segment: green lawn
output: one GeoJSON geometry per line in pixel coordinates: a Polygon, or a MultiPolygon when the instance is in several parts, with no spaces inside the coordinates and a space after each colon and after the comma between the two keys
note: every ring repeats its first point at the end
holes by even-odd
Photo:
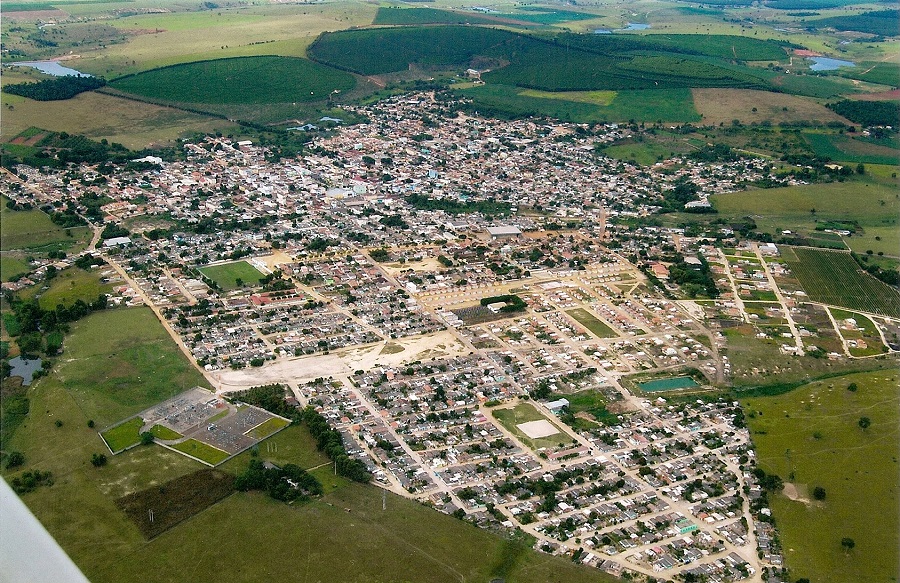
{"type": "Polygon", "coordinates": [[[618,334],[611,328],[598,319],[585,309],[581,308],[571,309],[565,312],[592,333],[599,338],[609,338],[618,336],[618,334]]]}
{"type": "Polygon", "coordinates": [[[525,435],[516,425],[537,420],[546,420],[559,427],[555,421],[549,419],[542,414],[529,403],[523,402],[512,408],[495,409],[492,413],[499,423],[516,436],[522,443],[535,450],[543,448],[553,448],[570,443],[572,439],[562,430],[557,434],[545,437],[533,439],[525,435]]]}
{"type": "Polygon", "coordinates": [[[251,436],[256,439],[263,439],[290,425],[290,422],[284,419],[273,417],[264,422],[251,430],[251,436]]]}
{"type": "Polygon", "coordinates": [[[144,423],[143,419],[136,417],[103,432],[101,435],[108,445],[111,451],[115,453],[137,444],[140,443],[140,430],[144,423]]]}
{"type": "Polygon", "coordinates": [[[150,431],[156,438],[164,440],[174,440],[183,437],[181,434],[171,429],[161,425],[157,424],[150,429],[150,431]]]}
{"type": "Polygon", "coordinates": [[[893,581],[898,569],[898,540],[900,508],[897,485],[898,463],[900,456],[900,424],[898,416],[897,374],[895,370],[851,375],[808,384],[784,395],[746,399],[744,403],[761,467],[801,486],[810,493],[816,485],[825,488],[827,498],[821,503],[805,503],[777,495],[772,497],[771,504],[783,542],[786,566],[791,570],[791,581],[804,577],[812,581],[893,581]],[[852,538],[857,545],[847,553],[840,546],[843,537],[852,538]],[[863,431],[856,422],[863,416],[871,418],[871,426],[863,431]],[[851,381],[859,386],[856,392],[846,390],[851,381]]]}
{"type": "Polygon", "coordinates": [[[238,262],[209,266],[200,269],[201,273],[213,281],[223,290],[229,291],[238,288],[237,280],[240,279],[243,284],[254,286],[259,284],[259,281],[264,275],[246,261],[238,261],[238,262]]]}
{"type": "Polygon", "coordinates": [[[229,453],[191,438],[177,444],[172,445],[171,447],[210,464],[214,466],[222,462],[229,457],[229,453]]]}

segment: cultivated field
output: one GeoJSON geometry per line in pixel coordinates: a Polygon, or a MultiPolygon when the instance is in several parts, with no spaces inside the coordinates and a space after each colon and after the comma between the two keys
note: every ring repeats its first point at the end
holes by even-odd
{"type": "Polygon", "coordinates": [[[355,87],[355,79],[352,75],[299,58],[268,56],[211,60],[170,66],[116,79],[110,85],[117,90],[153,99],[169,102],[199,104],[265,104],[272,103],[320,101],[327,98],[333,91],[344,92],[355,87]]]}
{"type": "Polygon", "coordinates": [[[900,500],[896,486],[897,461],[900,456],[900,423],[898,419],[897,370],[893,369],[834,378],[805,385],[786,394],[772,397],[757,397],[743,400],[761,467],[796,485],[801,499],[792,500],[783,495],[772,495],[771,504],[784,547],[785,564],[791,571],[791,581],[803,577],[813,581],[890,581],[897,572],[900,500]],[[826,498],[821,501],[812,500],[812,490],[817,486],[825,488],[826,498]],[[856,546],[848,552],[841,547],[841,538],[853,538],[856,546]],[[861,417],[869,417],[872,426],[862,430],[857,423],[861,417]],[[858,386],[856,392],[846,389],[852,382],[858,386]]]}
{"type": "Polygon", "coordinates": [[[237,282],[239,278],[243,284],[254,286],[258,285],[260,280],[264,275],[246,261],[237,261],[239,262],[209,266],[200,269],[201,273],[213,281],[223,290],[232,290],[240,287],[237,282]]]}
{"type": "Polygon", "coordinates": [[[849,253],[834,251],[805,248],[793,248],[785,247],[782,252],[783,258],[812,301],[883,315],[900,319],[900,291],[861,271],[849,253]]]}

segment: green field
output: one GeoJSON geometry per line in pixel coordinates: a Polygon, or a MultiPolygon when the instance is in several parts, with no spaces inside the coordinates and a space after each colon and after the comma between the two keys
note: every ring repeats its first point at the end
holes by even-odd
{"type": "Polygon", "coordinates": [[[556,423],[548,419],[529,403],[523,402],[512,408],[495,409],[492,413],[495,419],[509,431],[513,433],[522,443],[536,451],[545,448],[555,448],[571,441],[570,436],[561,430],[560,433],[544,437],[533,439],[524,434],[516,425],[537,420],[545,420],[549,421],[558,427],[556,423]]]}
{"type": "Polygon", "coordinates": [[[61,366],[58,376],[65,381],[69,395],[77,402],[83,414],[101,426],[106,426],[137,413],[193,386],[207,386],[204,378],[186,359],[174,344],[151,310],[144,308],[128,308],[97,312],[71,325],[73,335],[66,340],[65,364],[61,366]]]}
{"type": "Polygon", "coordinates": [[[334,91],[344,92],[356,86],[354,76],[300,58],[261,56],[213,60],[169,66],[115,79],[110,85],[117,90],[153,99],[179,103],[216,104],[258,104],[323,101],[334,91]]]}
{"type": "Polygon", "coordinates": [[[543,93],[533,90],[525,90],[507,85],[488,84],[457,90],[461,95],[473,99],[475,110],[484,115],[495,115],[500,118],[521,117],[549,117],[577,123],[604,122],[622,122],[630,120],[681,122],[699,121],[700,117],[694,107],[690,89],[618,91],[607,107],[598,103],[587,103],[580,96],[586,92],[575,92],[576,98],[572,101],[564,99],[568,92],[554,92],[552,98],[534,97],[543,93]]]}
{"type": "Polygon", "coordinates": [[[620,422],[619,417],[609,411],[606,407],[606,401],[602,395],[596,391],[588,389],[586,390],[564,395],[554,395],[555,398],[566,398],[569,402],[568,410],[574,415],[581,413],[586,413],[592,416],[598,423],[610,425],[614,425],[620,422]]]}
{"type": "Polygon", "coordinates": [[[273,434],[290,425],[290,422],[284,419],[274,417],[267,420],[258,426],[252,429],[251,434],[254,439],[263,439],[273,434]]]}
{"type": "Polygon", "coordinates": [[[170,447],[214,466],[226,460],[230,455],[229,453],[191,438],[179,443],[170,446],[170,447]]]}
{"type": "Polygon", "coordinates": [[[10,255],[2,255],[0,258],[0,281],[9,281],[18,276],[28,273],[31,269],[30,263],[21,258],[10,255]]]}
{"type": "Polygon", "coordinates": [[[161,425],[157,424],[150,429],[150,431],[155,437],[164,440],[172,440],[179,439],[183,436],[179,433],[171,429],[161,425]]]}
{"type": "Polygon", "coordinates": [[[588,311],[582,308],[571,309],[565,312],[593,334],[599,338],[609,338],[618,336],[618,334],[611,328],[598,319],[588,311]]]}
{"type": "Polygon", "coordinates": [[[759,230],[779,236],[781,231],[786,229],[805,234],[813,234],[820,221],[856,221],[864,231],[844,240],[858,253],[870,249],[892,255],[900,248],[900,231],[897,227],[900,214],[900,201],[896,196],[896,184],[890,180],[866,176],[863,180],[746,191],[709,197],[721,216],[738,217],[753,216],[759,230]]]}
{"type": "Polygon", "coordinates": [[[99,273],[91,271],[86,271],[76,267],[71,267],[61,272],[47,284],[40,285],[25,290],[20,294],[24,298],[37,298],[41,307],[45,309],[55,309],[57,305],[70,306],[79,299],[89,304],[97,299],[99,295],[109,293],[112,289],[111,284],[101,283],[99,273]]]}
{"type": "Polygon", "coordinates": [[[852,138],[845,134],[830,134],[808,133],[803,136],[813,149],[816,155],[829,158],[837,162],[894,165],[900,164],[900,150],[852,138]]]}
{"type": "Polygon", "coordinates": [[[2,227],[0,231],[0,250],[5,251],[16,249],[27,249],[37,251],[47,251],[61,249],[68,249],[88,239],[90,231],[85,227],[79,227],[66,230],[53,223],[48,215],[42,211],[37,209],[22,211],[12,211],[5,206],[8,200],[3,196],[0,200],[0,223],[2,227]]]}
{"type": "Polygon", "coordinates": [[[812,301],[896,318],[900,318],[900,291],[861,271],[849,253],[818,249],[785,247],[782,251],[782,257],[797,278],[812,301]]]}
{"type": "Polygon", "coordinates": [[[900,425],[898,418],[897,374],[895,370],[851,375],[808,384],[783,395],[742,400],[762,469],[797,485],[810,501],[812,489],[818,485],[826,490],[826,499],[821,502],[793,501],[782,495],[772,495],[771,505],[784,548],[785,565],[789,568],[791,581],[804,577],[814,582],[837,581],[893,581],[898,569],[898,541],[900,506],[897,487],[900,425]],[[843,537],[852,538],[856,544],[852,551],[845,552],[840,545],[843,537]],[[856,422],[863,416],[871,418],[871,426],[863,431],[856,422]],[[846,390],[851,381],[859,386],[856,392],[846,390]]]}
{"type": "Polygon", "coordinates": [[[218,285],[222,290],[229,291],[238,288],[237,280],[240,279],[244,284],[254,286],[259,284],[259,281],[264,275],[246,261],[238,261],[238,262],[209,266],[200,268],[200,272],[218,285]]]}
{"type": "Polygon", "coordinates": [[[143,419],[136,417],[120,424],[101,433],[102,437],[112,452],[117,453],[140,443],[140,430],[144,423],[143,419]]]}

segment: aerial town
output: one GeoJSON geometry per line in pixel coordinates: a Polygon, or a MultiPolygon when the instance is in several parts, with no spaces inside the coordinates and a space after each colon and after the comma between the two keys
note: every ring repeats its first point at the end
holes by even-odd
{"type": "MultiPolygon", "coordinates": [[[[694,233],[641,221],[666,204],[666,195],[688,182],[697,190],[683,208],[703,212],[710,195],[738,191],[761,180],[801,185],[800,178],[777,176],[766,159],[711,162],[675,158],[646,168],[602,156],[597,146],[646,130],[634,125],[580,125],[536,120],[496,121],[463,114],[447,96],[419,92],[353,110],[369,122],[342,128],[338,119],[298,128],[313,136],[303,157],[273,159],[266,145],[219,135],[184,141],[182,159],[141,158],[128,170],[106,173],[100,165],[50,171],[21,166],[0,186],[12,202],[85,215],[93,203],[112,230],[97,227],[92,247],[84,251],[114,290],[111,303],[150,306],[220,396],[275,382],[284,386],[290,403],[313,407],[340,430],[349,453],[366,464],[379,486],[492,530],[529,532],[543,552],[565,555],[609,573],[637,578],[688,576],[707,581],[779,580],[783,551],[771,522],[766,492],[739,404],[703,391],[734,379],[724,328],[752,324],[760,337],[774,339],[785,356],[815,353],[836,360],[858,354],[898,331],[898,322],[882,317],[873,336],[819,305],[802,304],[804,293],[774,244],[738,241],[728,224],[694,233]],[[673,282],[673,264],[707,274],[708,286],[673,282]],[[689,388],[692,398],[675,398],[689,388]]],[[[79,255],[48,260],[28,277],[2,285],[12,291],[39,281],[45,270],[64,268],[79,255]]]]}

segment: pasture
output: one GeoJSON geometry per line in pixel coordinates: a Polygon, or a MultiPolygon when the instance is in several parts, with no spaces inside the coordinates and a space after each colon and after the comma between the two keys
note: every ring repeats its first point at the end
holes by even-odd
{"type": "Polygon", "coordinates": [[[583,326],[593,334],[599,338],[609,338],[618,336],[615,330],[605,324],[587,310],[582,308],[571,309],[565,313],[583,326]]]}
{"type": "Polygon", "coordinates": [[[783,247],[782,257],[801,284],[812,301],[900,319],[900,291],[861,271],[849,253],[844,252],[796,247],[797,248],[783,247]]]}
{"type": "MultiPolygon", "coordinates": [[[[52,131],[67,132],[73,135],[84,135],[95,140],[106,139],[133,149],[139,149],[154,144],[171,142],[183,135],[218,131],[229,132],[236,128],[236,124],[166,107],[139,102],[96,92],[85,92],[69,100],[40,102],[0,93],[4,110],[3,123],[0,127],[0,140],[6,142],[30,127],[41,127],[52,131]]],[[[9,75],[4,71],[4,78],[9,75]]]]}
{"type": "Polygon", "coordinates": [[[259,285],[259,281],[264,275],[246,261],[238,261],[238,262],[214,265],[207,266],[199,269],[202,274],[214,282],[223,290],[228,291],[235,289],[241,286],[236,281],[241,280],[242,284],[253,286],[259,285]]]}
{"type": "Polygon", "coordinates": [[[355,87],[355,79],[352,75],[299,58],[268,56],[221,59],[174,65],[119,78],[109,84],[116,90],[152,99],[178,103],[207,104],[257,104],[322,101],[334,91],[343,92],[355,87]]]}
{"type": "Polygon", "coordinates": [[[812,581],[890,581],[898,570],[898,520],[900,505],[896,483],[898,459],[900,455],[900,421],[898,415],[897,373],[895,369],[849,375],[809,383],[782,395],[741,399],[760,464],[766,472],[775,473],[807,495],[796,501],[779,494],[769,496],[783,545],[785,564],[791,571],[791,580],[804,577],[812,581]],[[815,486],[824,487],[827,497],[822,501],[812,500],[810,494],[815,486]],[[840,546],[843,537],[853,538],[856,547],[848,552],[840,546]],[[856,422],[863,416],[871,419],[871,427],[862,430],[856,422]],[[846,389],[852,382],[858,386],[856,392],[846,389]]]}
{"type": "Polygon", "coordinates": [[[6,282],[20,275],[28,273],[31,269],[30,264],[24,259],[16,255],[4,254],[0,256],[0,281],[6,282]]]}
{"type": "Polygon", "coordinates": [[[100,275],[93,271],[86,271],[76,267],[70,267],[61,272],[49,282],[43,283],[22,291],[20,295],[25,299],[36,298],[42,308],[50,310],[55,309],[59,304],[69,307],[79,299],[88,304],[98,299],[99,295],[112,291],[112,285],[100,281],[100,275]]]}
{"type": "Polygon", "coordinates": [[[68,249],[90,238],[89,229],[81,227],[66,230],[53,223],[45,212],[37,209],[13,211],[5,206],[8,200],[4,196],[0,200],[0,221],[2,221],[2,231],[0,231],[0,250],[5,251],[16,249],[28,249],[33,251],[63,249],[68,249]]]}
{"type": "Polygon", "coordinates": [[[900,162],[900,150],[884,145],[856,139],[845,134],[806,133],[804,137],[818,156],[830,158],[836,162],[853,163],[896,165],[900,162]]]}
{"type": "Polygon", "coordinates": [[[882,250],[887,254],[895,254],[900,246],[900,232],[896,228],[900,214],[900,200],[896,195],[896,183],[890,180],[870,176],[843,182],[757,190],[711,196],[711,201],[722,216],[738,218],[752,216],[759,230],[777,235],[784,229],[802,233],[814,233],[819,221],[856,221],[864,231],[844,240],[861,253],[867,249],[882,250]],[[882,241],[875,241],[874,236],[879,236],[882,241]],[[865,244],[861,249],[856,244],[865,244]]]}
{"type": "Polygon", "coordinates": [[[715,125],[722,123],[731,124],[733,119],[737,119],[746,124],[768,121],[773,124],[800,121],[815,121],[825,123],[833,121],[850,123],[829,109],[811,100],[787,94],[745,89],[692,88],[695,109],[703,117],[703,123],[715,125]]]}

